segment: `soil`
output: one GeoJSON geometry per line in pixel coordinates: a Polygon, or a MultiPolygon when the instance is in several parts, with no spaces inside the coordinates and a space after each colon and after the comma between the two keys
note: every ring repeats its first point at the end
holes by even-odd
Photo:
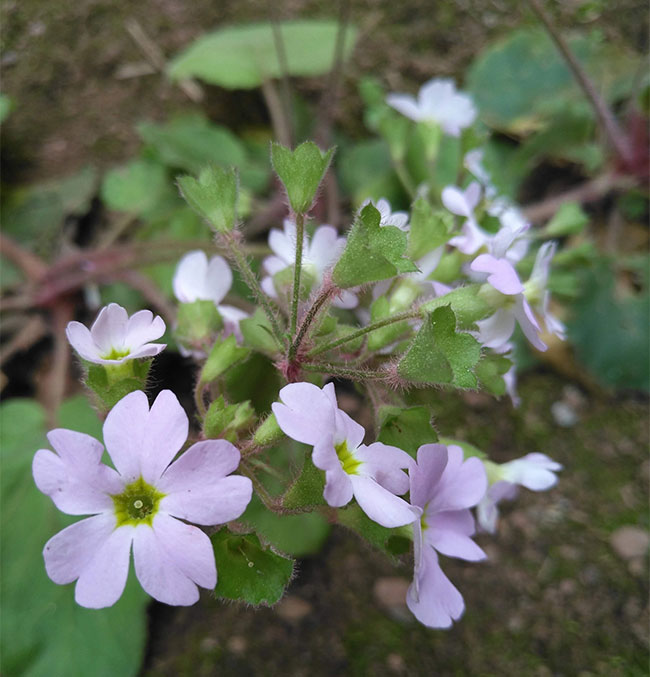
{"type": "MultiPolygon", "coordinates": [[[[478,537],[490,558],[474,565],[444,558],[443,569],[465,597],[466,615],[449,631],[430,631],[415,622],[402,602],[412,571],[408,557],[395,564],[339,527],[335,528],[322,554],[300,561],[298,574],[280,605],[255,609],[203,597],[196,607],[176,609],[153,603],[150,613],[150,641],[142,674],[151,677],[170,675],[582,675],[623,676],[648,674],[648,547],[620,547],[623,527],[634,527],[642,545],[648,533],[647,490],[649,480],[647,398],[634,393],[587,393],[557,374],[539,368],[524,375],[520,384],[521,408],[472,393],[461,396],[440,393],[435,404],[439,433],[472,442],[501,462],[535,451],[547,453],[565,466],[558,487],[541,494],[526,492],[503,509],[498,535],[478,537]],[[569,428],[556,424],[551,407],[563,401],[578,419],[569,428]]],[[[190,3],[179,0],[101,0],[71,1],[7,0],[2,6],[2,90],[14,100],[14,111],[3,126],[2,182],[28,183],[62,176],[88,164],[104,168],[131,158],[140,145],[133,126],[142,119],[162,120],[194,105],[159,73],[124,79],[124,65],[144,63],[143,53],[125,31],[125,20],[135,18],[169,57],[206,29],[242,20],[265,19],[272,3],[199,0],[190,3]]],[[[412,88],[434,74],[459,76],[485,42],[532,18],[516,0],[465,0],[454,3],[364,1],[353,2],[350,16],[363,32],[348,72],[338,120],[350,134],[363,134],[355,83],[361,73],[376,73],[392,89],[412,88]]],[[[614,3],[594,3],[583,24],[640,49],[647,48],[645,3],[624,0],[614,3]]],[[[268,124],[261,97],[255,92],[230,92],[208,88],[203,107],[213,120],[238,128],[268,124]]],[[[331,4],[316,0],[288,0],[275,10],[279,18],[332,15],[331,4]]],[[[30,392],[24,354],[6,370],[30,392]]],[[[564,25],[573,25],[573,2],[554,7],[564,25]]],[[[321,82],[300,83],[305,96],[318,94],[321,82]]],[[[37,353],[49,350],[49,343],[39,343],[37,353]]]]}

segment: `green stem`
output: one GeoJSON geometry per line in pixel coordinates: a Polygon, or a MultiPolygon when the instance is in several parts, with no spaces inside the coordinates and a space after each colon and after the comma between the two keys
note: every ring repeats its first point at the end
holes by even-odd
{"type": "Polygon", "coordinates": [[[288,357],[290,361],[294,359],[306,335],[309,328],[323,307],[335,292],[335,287],[328,286],[321,291],[308,311],[298,331],[294,341],[290,347],[288,357]]]}
{"type": "Polygon", "coordinates": [[[245,254],[236,240],[232,233],[223,233],[222,238],[236,266],[254,295],[257,301],[261,304],[262,308],[270,322],[272,327],[272,333],[279,347],[284,347],[283,331],[280,325],[276,314],[273,309],[267,296],[262,289],[256,276],[249,264],[245,254]]]}
{"type": "Polygon", "coordinates": [[[198,412],[203,422],[207,412],[203,399],[203,392],[205,385],[199,381],[198,381],[196,386],[194,390],[194,401],[198,412]]]}
{"type": "Polygon", "coordinates": [[[300,284],[302,264],[304,233],[304,214],[296,214],[296,250],[294,272],[294,279],[292,297],[292,302],[290,326],[290,334],[292,338],[296,335],[297,319],[300,291],[300,284]]]}
{"type": "Polygon", "coordinates": [[[402,185],[409,195],[410,199],[414,199],[416,195],[416,190],[407,171],[403,161],[395,161],[393,165],[398,178],[402,185]]]}
{"type": "Polygon", "coordinates": [[[327,363],[310,363],[301,365],[301,369],[311,372],[328,374],[346,379],[364,381],[374,379],[382,380],[388,376],[385,372],[371,371],[360,369],[355,369],[338,366],[327,363]]]}
{"type": "Polygon", "coordinates": [[[373,331],[397,322],[419,317],[419,311],[408,311],[373,323],[361,328],[357,331],[324,345],[317,347],[308,353],[307,357],[313,357],[324,352],[331,350],[347,342],[352,341],[373,331]]]}

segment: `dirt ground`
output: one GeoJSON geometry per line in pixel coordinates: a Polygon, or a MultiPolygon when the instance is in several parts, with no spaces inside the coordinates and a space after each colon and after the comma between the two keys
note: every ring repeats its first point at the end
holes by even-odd
{"type": "MultiPolygon", "coordinates": [[[[407,558],[396,565],[337,527],[320,556],[300,561],[298,575],[281,603],[274,608],[251,609],[203,597],[199,605],[185,610],[151,605],[151,637],[142,674],[151,677],[167,675],[566,675],[639,676],[648,674],[648,534],[647,489],[649,480],[647,398],[634,393],[587,394],[575,384],[541,367],[524,375],[521,383],[522,407],[514,411],[509,403],[474,394],[455,397],[441,392],[435,407],[440,434],[473,442],[501,462],[535,451],[547,453],[565,466],[558,487],[541,495],[524,491],[516,502],[505,507],[498,535],[478,538],[490,557],[486,563],[466,564],[445,558],[443,568],[465,597],[467,612],[451,631],[430,631],[415,622],[403,603],[413,564],[407,558]],[[577,415],[574,426],[558,426],[551,408],[561,401],[577,415]]],[[[206,29],[244,19],[266,19],[272,3],[197,0],[81,1],[6,0],[2,7],[2,91],[12,98],[16,108],[2,129],[2,182],[10,184],[60,177],[90,163],[103,169],[132,157],[139,143],[133,126],[142,119],[163,119],[194,104],[160,74],[124,77],[146,59],[125,29],[125,20],[136,19],[169,57],[206,29]]],[[[458,75],[488,40],[529,18],[521,3],[511,0],[442,2],[365,0],[352,3],[351,18],[361,29],[360,43],[348,70],[340,118],[348,131],[363,133],[354,83],[360,73],[377,73],[393,89],[413,86],[434,75],[458,75]]],[[[228,92],[209,88],[203,106],[213,120],[236,127],[268,124],[260,96],[254,92],[228,92]]],[[[612,37],[642,49],[647,48],[646,6],[631,0],[603,4],[592,23],[612,37]]],[[[287,0],[273,9],[279,18],[333,15],[331,4],[315,0],[287,0]]],[[[304,93],[317,93],[321,83],[303,82],[304,93]]],[[[557,11],[568,16],[576,3],[563,3],[557,11]]]]}

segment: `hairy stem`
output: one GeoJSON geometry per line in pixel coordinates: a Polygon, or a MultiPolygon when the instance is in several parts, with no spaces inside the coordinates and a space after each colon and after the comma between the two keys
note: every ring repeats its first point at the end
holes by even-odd
{"type": "Polygon", "coordinates": [[[290,334],[293,340],[296,333],[298,308],[299,304],[300,290],[304,235],[304,214],[296,214],[296,250],[294,272],[294,276],[290,325],[290,334]]]}
{"type": "Polygon", "coordinates": [[[312,357],[335,348],[346,343],[354,340],[371,332],[394,323],[419,317],[419,311],[412,310],[372,323],[348,335],[324,345],[319,346],[310,351],[307,356],[312,357]]]}
{"type": "Polygon", "coordinates": [[[303,370],[316,373],[327,374],[338,377],[353,380],[363,381],[372,380],[383,380],[387,378],[387,374],[382,371],[375,371],[349,368],[328,363],[307,363],[300,366],[303,370]]]}
{"type": "Polygon", "coordinates": [[[335,292],[335,287],[329,285],[323,288],[307,312],[296,335],[295,339],[289,349],[288,358],[290,361],[295,358],[302,343],[305,338],[310,326],[321,311],[323,307],[331,298],[335,292]]]}

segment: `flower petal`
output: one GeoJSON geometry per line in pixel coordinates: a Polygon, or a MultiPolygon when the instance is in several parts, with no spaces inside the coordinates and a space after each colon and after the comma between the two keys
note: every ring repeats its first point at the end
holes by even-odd
{"type": "Polygon", "coordinates": [[[386,103],[407,117],[415,121],[423,120],[422,112],[414,97],[406,94],[389,94],[386,98],[386,103]]]}
{"type": "Polygon", "coordinates": [[[335,409],[332,405],[331,400],[323,390],[310,383],[294,383],[286,386],[280,390],[279,395],[282,402],[272,403],[272,410],[282,431],[293,439],[306,444],[314,445],[325,438],[333,436],[334,430],[335,409]]]}
{"type": "Polygon", "coordinates": [[[210,296],[206,295],[206,274],[208,266],[207,255],[201,249],[189,252],[182,257],[176,268],[172,282],[174,294],[179,301],[183,303],[191,303],[197,300],[209,300],[210,296]]]}
{"type": "Polygon", "coordinates": [[[451,626],[452,622],[460,618],[464,610],[464,602],[462,596],[440,568],[437,556],[431,548],[424,546],[420,569],[418,573],[417,594],[415,583],[410,586],[407,595],[407,605],[411,611],[420,622],[429,627],[438,628],[446,628],[451,626]]]}
{"type": "Polygon", "coordinates": [[[128,319],[127,311],[122,307],[115,303],[111,303],[102,309],[90,330],[91,335],[101,354],[109,353],[113,348],[118,349],[123,349],[123,341],[125,334],[125,329],[128,319]]]}
{"type": "Polygon", "coordinates": [[[463,450],[453,444],[447,448],[448,456],[448,461],[437,486],[434,495],[431,499],[431,510],[437,512],[462,509],[476,506],[487,490],[487,477],[483,463],[477,458],[473,457],[463,461],[463,450]]]}
{"type": "Polygon", "coordinates": [[[430,520],[425,517],[428,528],[425,532],[425,542],[444,555],[455,557],[470,561],[480,561],[487,557],[484,551],[470,538],[475,532],[474,518],[468,509],[436,513],[430,520]]]}
{"type": "Polygon", "coordinates": [[[160,316],[153,316],[152,312],[148,310],[141,310],[132,315],[127,321],[124,340],[124,346],[134,352],[146,344],[159,338],[165,333],[165,323],[160,316]]]}
{"type": "Polygon", "coordinates": [[[401,526],[412,523],[418,517],[418,512],[404,500],[396,496],[381,486],[371,478],[355,475],[349,475],[352,484],[354,495],[360,507],[372,520],[385,527],[390,528],[401,526]]]}
{"type": "Polygon", "coordinates": [[[206,298],[213,300],[217,305],[221,302],[231,288],[233,277],[232,272],[228,264],[224,258],[220,256],[213,256],[210,260],[207,270],[205,281],[206,289],[206,293],[210,295],[206,298]]]}
{"type": "Polygon", "coordinates": [[[522,295],[517,298],[517,302],[514,310],[514,314],[522,331],[530,343],[538,350],[542,352],[547,351],[547,346],[539,337],[541,329],[526,299],[522,295]]]}
{"type": "Polygon", "coordinates": [[[104,513],[77,522],[67,527],[48,540],[43,551],[46,571],[51,580],[58,584],[67,584],[77,579],[87,564],[96,554],[114,530],[116,522],[114,515],[108,513],[104,513]]]}
{"type": "Polygon", "coordinates": [[[356,450],[355,455],[358,459],[364,461],[365,465],[363,471],[391,493],[398,494],[404,494],[409,488],[409,479],[402,469],[408,469],[415,466],[415,462],[404,450],[377,442],[368,446],[362,445],[356,450]]]}
{"type": "Polygon", "coordinates": [[[79,322],[75,321],[70,321],[66,328],[66,335],[69,342],[74,349],[82,358],[91,362],[95,362],[100,359],[99,349],[94,341],[88,328],[79,322]]]}
{"type": "Polygon", "coordinates": [[[349,503],[353,495],[353,487],[349,475],[342,470],[339,463],[337,468],[330,469],[326,471],[326,482],[323,495],[329,506],[336,507],[341,507],[349,503]]]}
{"type": "Polygon", "coordinates": [[[473,271],[489,273],[487,280],[490,285],[500,292],[506,295],[512,295],[521,294],[524,289],[516,271],[510,262],[505,259],[499,259],[489,254],[480,254],[472,263],[470,267],[473,271]]]}
{"type": "Polygon", "coordinates": [[[521,485],[533,491],[543,491],[549,489],[557,483],[558,479],[554,473],[562,469],[562,466],[544,454],[536,453],[531,453],[520,459],[515,460],[502,465],[503,475],[504,479],[508,482],[521,485]]]}
{"type": "Polygon", "coordinates": [[[410,500],[413,505],[423,507],[431,500],[448,461],[448,452],[444,444],[427,444],[419,447],[417,454],[417,467],[412,469],[410,473],[410,500]]]}
{"type": "Polygon", "coordinates": [[[80,575],[75,588],[75,601],[82,606],[90,608],[103,608],[113,605],[122,595],[128,575],[131,545],[134,535],[135,526],[122,526],[113,531],[83,568],[80,575]]]}
{"type": "Polygon", "coordinates": [[[475,323],[479,327],[478,339],[485,347],[492,348],[499,351],[511,337],[515,327],[515,317],[512,311],[504,308],[500,308],[491,316],[483,320],[479,320],[475,323]]]}

